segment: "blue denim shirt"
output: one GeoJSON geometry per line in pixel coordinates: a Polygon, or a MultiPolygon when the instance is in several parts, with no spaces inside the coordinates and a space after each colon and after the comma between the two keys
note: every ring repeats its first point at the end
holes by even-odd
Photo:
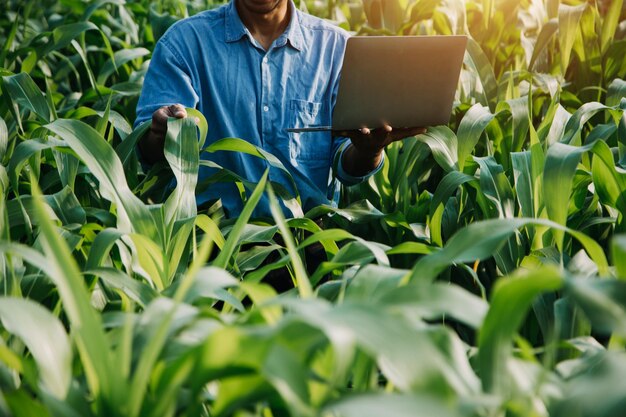
{"type": "MultiPolygon", "coordinates": [[[[253,37],[240,19],[233,0],[222,7],[204,12],[175,23],[159,41],[154,50],[138,104],[135,126],[151,117],[159,107],[176,103],[198,109],[206,117],[209,128],[207,144],[226,137],[241,138],[277,156],[293,177],[301,197],[304,212],[321,204],[331,204],[338,185],[334,177],[348,185],[360,182],[367,177],[352,177],[343,170],[339,153],[346,148],[348,138],[335,138],[328,132],[302,133],[287,133],[286,128],[313,125],[330,125],[348,33],[323,20],[300,12],[291,1],[291,19],[285,32],[275,40],[267,52],[253,37]],[[339,162],[331,172],[333,161],[339,162]]],[[[203,153],[201,157],[212,161],[252,182],[257,182],[268,167],[264,160],[243,153],[220,151],[212,154],[203,153]]],[[[220,198],[228,217],[238,216],[243,206],[240,191],[234,183],[220,182],[198,191],[197,204],[220,198]]],[[[271,167],[268,178],[294,192],[284,172],[271,167]]],[[[253,214],[259,217],[270,216],[269,203],[265,194],[253,214]]],[[[215,173],[216,168],[200,167],[199,182],[215,173]]]]}

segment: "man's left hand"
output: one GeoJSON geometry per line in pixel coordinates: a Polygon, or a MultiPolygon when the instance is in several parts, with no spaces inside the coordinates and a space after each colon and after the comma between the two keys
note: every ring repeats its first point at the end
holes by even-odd
{"type": "Polygon", "coordinates": [[[393,142],[418,135],[426,132],[426,128],[421,127],[403,128],[393,128],[387,124],[382,127],[375,129],[370,129],[366,127],[355,130],[336,131],[332,132],[337,136],[349,137],[351,141],[351,146],[344,153],[342,164],[346,172],[351,175],[358,176],[362,176],[370,172],[378,166],[381,160],[383,151],[386,146],[393,142]]]}

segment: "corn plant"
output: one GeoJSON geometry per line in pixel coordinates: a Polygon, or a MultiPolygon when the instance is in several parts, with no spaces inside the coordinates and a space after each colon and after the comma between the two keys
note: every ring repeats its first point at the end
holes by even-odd
{"type": "Polygon", "coordinates": [[[450,125],[429,128],[426,134],[389,146],[384,168],[364,184],[343,189],[340,208],[321,206],[296,218],[285,218],[280,205],[298,208],[299,198],[264,178],[256,184],[228,169],[198,184],[198,170],[215,151],[246,152],[279,169],[287,170],[274,156],[236,137],[205,144],[208,127],[201,113],[189,108],[191,119],[169,120],[164,162],[147,171],[138,163],[134,146],[149,126],[131,129],[137,97],[153,45],[174,21],[221,3],[183,0],[157,2],[116,0],[95,2],[10,2],[0,20],[0,195],[0,414],[11,416],[572,416],[622,416],[626,395],[621,379],[626,366],[626,270],[624,149],[626,97],[623,2],[420,0],[298,2],[298,6],[360,34],[398,35],[463,33],[471,36],[450,125]],[[223,219],[219,207],[197,210],[194,192],[219,181],[233,181],[249,195],[238,219],[223,219]],[[278,268],[287,271],[292,289],[279,294],[266,280],[278,268]],[[328,259],[315,269],[306,264],[306,247],[321,243],[328,259]],[[252,218],[253,209],[265,193],[271,202],[273,221],[252,218]]]}

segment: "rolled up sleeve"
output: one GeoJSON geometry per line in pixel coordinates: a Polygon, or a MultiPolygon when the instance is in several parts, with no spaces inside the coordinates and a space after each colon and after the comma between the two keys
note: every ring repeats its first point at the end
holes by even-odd
{"type": "Polygon", "coordinates": [[[349,138],[339,138],[336,140],[340,143],[335,153],[335,157],[333,159],[333,170],[337,179],[343,184],[347,186],[355,185],[362,182],[379,171],[382,167],[384,163],[385,155],[383,151],[383,156],[377,167],[363,176],[354,176],[345,171],[343,164],[343,155],[346,149],[350,146],[350,142],[349,138]]]}
{"type": "Polygon", "coordinates": [[[192,72],[187,64],[171,45],[164,35],[155,47],[149,67],[145,77],[141,94],[137,106],[137,115],[134,125],[136,127],[145,121],[151,119],[153,113],[161,107],[173,104],[181,104],[186,107],[196,108],[199,101],[199,97],[194,88],[194,81],[191,76],[192,72]]]}

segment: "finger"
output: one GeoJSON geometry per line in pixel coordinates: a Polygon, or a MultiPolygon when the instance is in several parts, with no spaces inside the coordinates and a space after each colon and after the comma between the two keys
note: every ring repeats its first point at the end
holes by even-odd
{"type": "Polygon", "coordinates": [[[358,130],[364,135],[369,135],[371,134],[371,130],[367,127],[364,127],[358,130]]]}
{"type": "Polygon", "coordinates": [[[168,112],[170,116],[171,117],[182,118],[187,117],[187,113],[185,109],[185,107],[180,104],[174,104],[167,107],[168,112]]]}
{"type": "Polygon", "coordinates": [[[168,112],[167,107],[161,107],[153,113],[152,120],[152,124],[153,128],[158,128],[166,126],[168,117],[170,117],[168,112]]]}
{"type": "Polygon", "coordinates": [[[383,125],[383,131],[385,131],[387,133],[391,133],[393,129],[389,124],[385,123],[383,125]]]}

